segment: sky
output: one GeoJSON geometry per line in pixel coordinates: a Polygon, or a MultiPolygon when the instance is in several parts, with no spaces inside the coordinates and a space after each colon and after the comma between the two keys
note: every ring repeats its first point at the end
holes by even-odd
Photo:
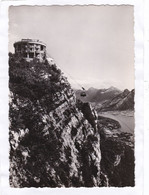
{"type": "Polygon", "coordinates": [[[128,5],[112,6],[104,5],[106,6],[96,6],[91,5],[87,6],[9,6],[9,51],[14,53],[13,43],[25,38],[38,39],[46,43],[48,55],[53,58],[57,65],[64,73],[73,87],[76,88],[84,87],[86,89],[90,87],[99,88],[106,88],[113,86],[122,90],[127,88],[131,90],[134,88],[134,27],[133,6],[128,5]]]}

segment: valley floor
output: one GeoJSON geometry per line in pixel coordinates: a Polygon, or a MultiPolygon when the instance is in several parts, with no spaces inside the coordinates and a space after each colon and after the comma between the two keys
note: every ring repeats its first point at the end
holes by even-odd
{"type": "Polygon", "coordinates": [[[119,122],[121,126],[121,129],[119,129],[123,132],[132,133],[133,135],[134,131],[135,124],[134,117],[134,111],[126,110],[128,111],[112,111],[102,112],[98,112],[98,115],[101,116],[113,119],[119,122]]]}

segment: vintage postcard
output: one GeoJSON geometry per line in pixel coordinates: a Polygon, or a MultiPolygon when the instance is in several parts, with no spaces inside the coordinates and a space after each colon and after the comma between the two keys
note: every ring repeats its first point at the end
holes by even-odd
{"type": "MultiPolygon", "coordinates": [[[[88,193],[101,193],[106,194],[113,187],[118,195],[121,189],[124,194],[139,194],[136,189],[142,184],[141,176],[139,185],[137,180],[140,170],[137,163],[138,159],[142,168],[142,159],[139,159],[138,141],[143,135],[141,124],[138,120],[139,115],[137,98],[138,94],[142,92],[138,85],[141,73],[140,69],[142,65],[139,61],[143,56],[137,56],[136,44],[138,44],[136,34],[136,25],[135,4],[92,4],[72,4],[67,3],[62,5],[57,3],[44,4],[16,3],[7,5],[8,21],[8,91],[9,96],[8,101],[9,105],[8,112],[8,130],[7,155],[9,159],[7,163],[9,170],[7,175],[9,192],[21,189],[23,194],[27,188],[31,193],[40,188],[40,193],[47,193],[51,189],[53,193],[63,193],[56,190],[70,190],[82,194],[82,189],[89,190],[88,193]]],[[[140,150],[144,144],[140,142],[140,150]]]]}

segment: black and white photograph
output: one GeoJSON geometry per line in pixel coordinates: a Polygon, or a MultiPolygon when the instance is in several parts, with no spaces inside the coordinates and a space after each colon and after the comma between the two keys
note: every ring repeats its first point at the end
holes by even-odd
{"type": "Polygon", "coordinates": [[[134,47],[135,43],[134,34],[134,5],[59,5],[39,6],[21,5],[21,6],[9,6],[9,47],[9,149],[9,185],[13,188],[42,188],[46,187],[51,188],[108,187],[135,187],[135,119],[134,115],[135,111],[135,62],[134,47]]]}

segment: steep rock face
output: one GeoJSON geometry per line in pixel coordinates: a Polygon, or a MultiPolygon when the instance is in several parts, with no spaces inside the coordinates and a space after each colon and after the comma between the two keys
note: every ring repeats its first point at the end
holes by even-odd
{"type": "Polygon", "coordinates": [[[134,110],[134,89],[131,91],[130,91],[127,89],[124,90],[124,91],[110,100],[103,103],[100,109],[102,111],[117,110],[134,110]]]}
{"type": "Polygon", "coordinates": [[[89,104],[84,104],[76,101],[76,97],[67,80],[56,66],[57,65],[50,65],[47,61],[43,64],[35,60],[29,63],[21,59],[11,56],[9,63],[10,67],[9,71],[10,79],[9,83],[10,91],[10,108],[9,112],[10,124],[9,138],[10,144],[10,185],[13,187],[70,187],[72,186],[77,187],[84,186],[89,187],[101,185],[100,162],[101,158],[100,143],[100,137],[97,128],[97,116],[95,111],[91,108],[89,104]]]}

